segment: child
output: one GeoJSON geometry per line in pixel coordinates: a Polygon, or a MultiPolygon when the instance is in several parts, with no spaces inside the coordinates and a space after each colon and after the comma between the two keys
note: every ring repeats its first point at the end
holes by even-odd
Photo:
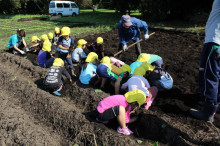
{"type": "Polygon", "coordinates": [[[102,63],[98,65],[97,70],[96,70],[98,75],[99,75],[100,78],[101,76],[101,84],[100,88],[103,89],[106,81],[107,79],[110,80],[111,84],[114,86],[115,90],[115,94],[119,94],[120,85],[120,81],[121,81],[124,75],[123,71],[118,77],[115,73],[114,73],[111,71],[110,66],[110,58],[106,56],[102,58],[101,62],[102,63]]]}
{"type": "Polygon", "coordinates": [[[52,54],[55,54],[56,52],[56,42],[55,44],[53,33],[49,32],[48,35],[49,40],[51,43],[52,44],[51,48],[52,52],[51,50],[52,54]]]}
{"type": "Polygon", "coordinates": [[[157,87],[159,91],[166,90],[168,90],[172,88],[173,84],[173,80],[171,76],[165,69],[158,67],[157,67],[152,71],[150,71],[148,76],[147,77],[147,78],[152,86],[156,86],[157,87]]]}
{"type": "Polygon", "coordinates": [[[68,27],[63,27],[61,30],[61,34],[63,35],[59,37],[58,47],[57,49],[58,53],[58,57],[64,60],[62,61],[65,61],[66,60],[68,64],[70,69],[73,76],[76,76],[74,72],[75,68],[73,66],[71,58],[69,56],[69,50],[70,52],[72,47],[73,49],[74,45],[74,40],[72,36],[70,36],[70,28],[68,27]]]}
{"type": "Polygon", "coordinates": [[[131,69],[131,76],[133,74],[134,70],[138,67],[144,62],[148,62],[150,59],[150,55],[145,53],[141,53],[138,57],[137,61],[134,62],[130,65],[131,69]]]}
{"type": "Polygon", "coordinates": [[[60,35],[61,37],[61,32],[59,27],[55,27],[54,38],[54,45],[58,45],[57,44],[59,40],[60,35]]]}
{"type": "Polygon", "coordinates": [[[45,40],[43,44],[43,47],[41,51],[40,49],[37,60],[40,67],[44,67],[47,68],[51,66],[52,66],[54,59],[52,56],[51,51],[51,44],[49,40],[45,40]]]}
{"type": "Polygon", "coordinates": [[[82,84],[88,84],[92,85],[97,83],[99,81],[99,77],[97,76],[96,71],[97,68],[96,63],[98,59],[98,55],[96,53],[92,52],[90,52],[87,57],[84,64],[83,63],[81,73],[79,79],[82,84]]]}
{"type": "Polygon", "coordinates": [[[23,48],[26,48],[27,46],[25,41],[24,38],[26,35],[25,36],[25,31],[21,29],[18,29],[17,32],[17,34],[12,35],[9,40],[8,44],[9,52],[16,54],[19,52],[19,53],[23,55],[26,54],[23,50],[23,48]]]}
{"type": "Polygon", "coordinates": [[[119,123],[120,126],[117,128],[117,132],[127,135],[133,134],[133,133],[125,124],[130,122],[130,114],[136,110],[138,106],[140,107],[144,104],[146,100],[146,96],[144,92],[140,90],[134,90],[128,92],[124,95],[115,95],[104,98],[102,101],[100,101],[97,107],[97,113],[96,120],[101,122],[106,123],[110,120],[117,117],[117,119],[119,123]]]}
{"type": "Polygon", "coordinates": [[[30,47],[29,45],[30,50],[31,48],[34,53],[35,53],[42,49],[43,44],[37,36],[32,36],[32,43],[33,43],[30,47]]]}
{"type": "Polygon", "coordinates": [[[104,51],[103,38],[102,37],[98,37],[96,40],[96,42],[91,44],[87,44],[87,47],[90,51],[95,52],[97,53],[100,59],[102,59],[104,56],[104,51]]]}
{"type": "Polygon", "coordinates": [[[73,63],[76,64],[80,63],[82,60],[83,59],[87,58],[86,57],[86,55],[84,51],[83,51],[86,47],[87,42],[83,39],[79,39],[81,40],[78,40],[77,44],[77,48],[73,50],[75,51],[72,52],[72,55],[71,55],[73,63]]]}
{"type": "Polygon", "coordinates": [[[157,88],[155,87],[150,88],[150,85],[148,81],[143,77],[145,75],[146,71],[143,67],[139,66],[141,67],[136,68],[133,74],[129,80],[128,78],[128,81],[126,83],[122,84],[121,89],[126,90],[124,89],[128,88],[128,91],[137,90],[137,89],[141,90],[145,93],[146,97],[146,102],[145,109],[147,109],[148,110],[155,98],[157,94],[157,88]],[[152,97],[152,94],[150,91],[155,91],[153,93],[154,97],[152,97]],[[149,92],[149,89],[152,89],[150,90],[149,92]]]}
{"type": "Polygon", "coordinates": [[[48,71],[45,79],[44,82],[45,89],[54,94],[58,96],[60,96],[62,95],[58,92],[62,89],[63,83],[61,79],[62,77],[62,75],[64,75],[68,78],[71,83],[72,81],[71,77],[67,71],[64,67],[64,61],[60,58],[56,58],[53,63],[53,66],[50,67],[49,71],[48,71]]]}

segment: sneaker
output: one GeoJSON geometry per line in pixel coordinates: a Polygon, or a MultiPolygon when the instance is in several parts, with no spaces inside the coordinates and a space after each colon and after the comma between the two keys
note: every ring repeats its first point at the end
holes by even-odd
{"type": "Polygon", "coordinates": [[[58,91],[55,91],[52,93],[58,96],[62,96],[61,95],[58,91]]]}
{"type": "Polygon", "coordinates": [[[96,121],[104,124],[106,124],[110,121],[104,121],[100,120],[97,118],[96,117],[96,121]]]}
{"type": "Polygon", "coordinates": [[[13,54],[18,54],[18,52],[14,50],[13,49],[13,54]]]}
{"type": "Polygon", "coordinates": [[[120,133],[121,133],[125,135],[129,135],[134,133],[128,128],[127,127],[123,129],[120,128],[120,125],[117,129],[117,132],[120,133]]]}

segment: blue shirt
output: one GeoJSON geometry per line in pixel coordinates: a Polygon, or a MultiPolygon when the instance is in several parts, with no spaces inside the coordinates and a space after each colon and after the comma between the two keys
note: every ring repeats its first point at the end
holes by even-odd
{"type": "MultiPolygon", "coordinates": [[[[74,45],[74,40],[72,36],[70,36],[68,40],[64,39],[62,35],[60,38],[59,36],[59,39],[58,46],[61,45],[64,47],[68,47],[69,49],[69,47],[74,45]]],[[[57,47],[57,51],[59,51],[65,53],[69,53],[69,50],[64,50],[59,48],[59,47],[57,47]]]]}
{"type": "Polygon", "coordinates": [[[81,82],[81,83],[85,84],[89,84],[90,81],[93,76],[93,74],[96,74],[96,71],[97,67],[92,63],[88,63],[86,69],[82,69],[81,72],[79,79],[81,82]]]}
{"type": "Polygon", "coordinates": [[[126,45],[131,39],[136,41],[140,40],[140,29],[143,28],[144,32],[144,34],[148,34],[148,27],[147,23],[134,17],[131,17],[132,26],[131,26],[127,29],[122,26],[122,20],[119,21],[118,26],[118,30],[120,41],[123,45],[126,45]]]}
{"type": "Polygon", "coordinates": [[[75,50],[73,51],[71,56],[74,63],[75,62],[79,62],[81,59],[86,58],[86,55],[82,48],[75,48],[77,49],[73,49],[75,50]]]}
{"type": "Polygon", "coordinates": [[[22,40],[24,40],[24,38],[23,36],[21,40],[17,35],[18,34],[15,34],[11,36],[8,43],[8,47],[10,48],[10,47],[15,45],[22,40]]]}
{"type": "Polygon", "coordinates": [[[114,82],[115,81],[118,79],[118,76],[112,72],[111,71],[109,67],[105,64],[102,63],[98,65],[97,70],[97,74],[101,77],[109,79],[109,80],[114,82]]]}
{"type": "Polygon", "coordinates": [[[130,66],[131,68],[131,72],[130,75],[132,75],[134,71],[137,67],[141,66],[142,62],[137,61],[133,62],[130,66]]]}

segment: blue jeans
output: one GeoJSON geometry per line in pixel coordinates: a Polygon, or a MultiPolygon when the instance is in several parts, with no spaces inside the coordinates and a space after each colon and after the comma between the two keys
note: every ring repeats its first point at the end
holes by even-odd
{"type": "Polygon", "coordinates": [[[52,57],[46,61],[45,64],[45,68],[48,68],[52,66],[55,59],[55,58],[52,57]]]}
{"type": "Polygon", "coordinates": [[[68,53],[64,53],[60,51],[59,50],[58,57],[60,58],[65,62],[66,59],[68,65],[71,70],[75,70],[75,69],[73,65],[71,57],[69,57],[67,58],[68,53]]]}
{"type": "Polygon", "coordinates": [[[212,43],[208,43],[204,44],[203,50],[202,50],[200,63],[199,74],[199,84],[200,90],[202,94],[206,98],[205,101],[215,105],[219,102],[218,95],[219,82],[220,74],[219,76],[220,70],[220,60],[218,60],[217,55],[218,55],[214,49],[214,46],[218,46],[217,44],[210,42],[212,43]]]}

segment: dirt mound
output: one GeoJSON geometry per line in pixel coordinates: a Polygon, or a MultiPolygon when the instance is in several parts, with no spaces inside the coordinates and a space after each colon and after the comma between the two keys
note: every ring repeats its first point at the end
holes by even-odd
{"type": "Polygon", "coordinates": [[[26,21],[39,20],[47,20],[49,18],[41,17],[32,17],[30,18],[21,18],[16,21],[21,22],[26,21]]]}
{"type": "MultiPolygon", "coordinates": [[[[28,138],[29,136],[23,128],[24,136],[18,139],[21,144],[44,143],[53,143],[49,141],[52,139],[60,145],[74,144],[93,145],[137,145],[137,140],[143,141],[143,144],[152,143],[158,140],[160,145],[217,145],[217,140],[213,140],[214,136],[219,134],[219,114],[217,113],[214,125],[194,119],[189,115],[188,110],[192,107],[201,108],[196,104],[199,98],[197,81],[198,79],[198,72],[200,53],[202,48],[204,36],[188,33],[161,31],[157,31],[149,40],[141,42],[142,52],[160,55],[164,61],[164,66],[168,67],[168,71],[172,76],[174,80],[174,86],[172,90],[160,92],[149,111],[141,110],[136,113],[138,120],[134,123],[128,125],[134,132],[134,136],[126,136],[119,134],[115,131],[118,125],[116,121],[112,120],[109,124],[105,125],[95,122],[94,111],[99,101],[112,93],[113,89],[111,86],[107,86],[105,90],[107,92],[95,93],[95,87],[83,86],[76,78],[72,84],[66,82],[62,91],[62,98],[56,97],[42,90],[42,82],[47,70],[38,67],[36,61],[37,55],[28,53],[27,58],[21,56],[17,56],[4,52],[0,54],[0,87],[4,93],[0,98],[4,100],[3,96],[8,96],[12,103],[17,103],[15,107],[10,104],[6,112],[10,112],[13,108],[17,109],[20,107],[19,113],[23,115],[22,119],[27,119],[25,125],[29,125],[30,129],[45,129],[41,132],[32,132],[37,139],[36,141],[22,141],[23,138],[28,138]],[[40,141],[39,135],[47,135],[40,141]],[[36,122],[42,126],[36,128],[36,122]]],[[[109,32],[83,37],[87,42],[94,42],[99,35],[104,38],[106,54],[111,55],[117,52],[118,42],[119,42],[117,29],[109,32]]],[[[129,64],[136,60],[135,48],[130,48],[124,55],[122,60],[129,64]]],[[[0,135],[1,140],[7,145],[13,144],[13,140],[18,138],[15,136],[8,137],[11,131],[9,130],[0,135]]],[[[10,121],[8,116],[3,114],[0,120],[6,121],[10,121]]],[[[21,115],[13,113],[12,117],[16,118],[21,115]]],[[[18,120],[18,125],[23,122],[18,120]]],[[[23,129],[19,125],[17,129],[23,129]]],[[[76,41],[81,37],[77,37],[76,41]]]]}

